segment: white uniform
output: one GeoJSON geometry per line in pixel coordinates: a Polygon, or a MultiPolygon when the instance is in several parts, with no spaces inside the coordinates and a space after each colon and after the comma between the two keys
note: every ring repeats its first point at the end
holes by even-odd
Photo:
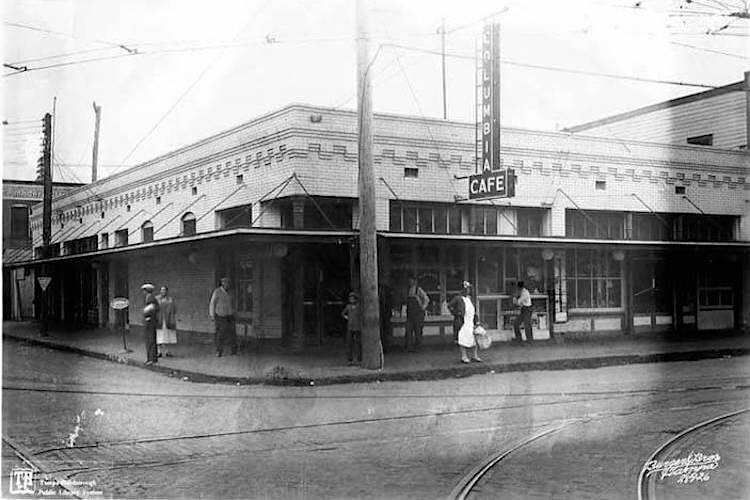
{"type": "Polygon", "coordinates": [[[474,347],[475,343],[474,330],[474,323],[475,309],[469,297],[464,296],[463,298],[465,311],[463,323],[458,333],[458,342],[460,346],[468,348],[474,347]]]}

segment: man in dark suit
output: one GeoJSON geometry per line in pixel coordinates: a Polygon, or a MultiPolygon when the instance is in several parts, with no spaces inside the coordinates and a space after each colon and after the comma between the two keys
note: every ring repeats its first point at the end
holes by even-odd
{"type": "Polygon", "coordinates": [[[143,312],[144,318],[144,341],[147,359],[145,364],[150,365],[158,362],[158,358],[156,336],[156,330],[159,318],[159,302],[153,294],[154,286],[149,283],[145,283],[141,288],[144,294],[144,308],[143,312]]]}

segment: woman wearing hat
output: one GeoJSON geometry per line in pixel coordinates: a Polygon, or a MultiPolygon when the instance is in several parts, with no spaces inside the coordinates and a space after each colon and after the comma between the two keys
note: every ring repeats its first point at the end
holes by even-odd
{"type": "Polygon", "coordinates": [[[474,327],[478,323],[478,319],[475,313],[475,308],[470,298],[471,286],[470,282],[464,281],[462,284],[462,293],[454,297],[448,305],[448,307],[454,317],[454,328],[458,333],[458,343],[461,355],[461,363],[470,363],[470,361],[481,362],[477,352],[477,347],[474,335],[474,327]],[[469,351],[472,355],[469,360],[469,351]]]}
{"type": "Polygon", "coordinates": [[[144,308],[143,312],[144,318],[144,341],[147,359],[146,364],[152,364],[158,361],[156,337],[156,330],[159,314],[159,301],[153,296],[154,287],[151,283],[145,283],[141,288],[144,293],[144,308]]]}

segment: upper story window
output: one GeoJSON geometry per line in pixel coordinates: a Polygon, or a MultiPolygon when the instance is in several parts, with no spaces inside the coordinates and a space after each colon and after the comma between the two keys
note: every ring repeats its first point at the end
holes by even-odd
{"type": "Polygon", "coordinates": [[[120,246],[128,246],[128,229],[122,229],[115,231],[115,246],[119,247],[120,246]]]}
{"type": "Polygon", "coordinates": [[[437,204],[406,202],[399,200],[390,200],[390,211],[389,230],[395,232],[425,233],[444,234],[460,234],[462,227],[461,207],[454,204],[437,204]]]}
{"type": "Polygon", "coordinates": [[[247,227],[252,227],[252,204],[249,204],[221,210],[216,212],[217,220],[217,225],[219,229],[225,229],[247,227]]]}
{"type": "Polygon", "coordinates": [[[725,215],[689,214],[681,214],[675,217],[675,223],[674,232],[676,240],[691,241],[732,241],[736,239],[735,229],[738,217],[725,215]]]}
{"type": "Polygon", "coordinates": [[[543,228],[545,209],[529,208],[519,208],[517,211],[517,236],[536,237],[541,237],[544,233],[543,228]]]}
{"type": "Polygon", "coordinates": [[[332,198],[317,197],[313,199],[304,199],[284,200],[280,207],[281,227],[287,229],[292,228],[322,230],[352,230],[353,199],[344,198],[332,198]]]}
{"type": "Polygon", "coordinates": [[[583,212],[579,210],[571,209],[566,209],[566,236],[576,238],[611,239],[624,239],[625,230],[625,214],[621,212],[589,211],[583,212]]]}
{"type": "Polygon", "coordinates": [[[16,240],[29,240],[29,208],[25,205],[12,205],[10,208],[10,227],[11,239],[16,240]]]}
{"type": "Polygon", "coordinates": [[[102,233],[101,236],[101,249],[105,249],[109,248],[109,233],[102,233]]]}
{"type": "Polygon", "coordinates": [[[736,230],[738,217],[729,215],[687,214],[665,213],[656,214],[648,213],[634,213],[632,219],[632,238],[637,240],[658,241],[736,241],[736,230]]]}
{"type": "Polygon", "coordinates": [[[694,145],[709,146],[713,146],[713,134],[708,134],[704,135],[691,137],[688,137],[686,140],[688,144],[694,145]]]}
{"type": "Polygon", "coordinates": [[[152,221],[147,221],[142,224],[141,228],[142,238],[142,242],[146,243],[147,242],[152,242],[154,239],[154,229],[152,221]]]}
{"type": "Polygon", "coordinates": [[[193,212],[188,212],[182,216],[181,221],[181,235],[185,236],[196,235],[196,218],[193,212]]]}

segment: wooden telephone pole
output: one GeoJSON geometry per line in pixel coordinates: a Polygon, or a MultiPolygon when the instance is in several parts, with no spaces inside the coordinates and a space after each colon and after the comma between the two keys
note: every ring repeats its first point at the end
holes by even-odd
{"type": "Polygon", "coordinates": [[[376,220],[375,175],[372,149],[373,143],[372,121],[373,123],[371,85],[369,71],[371,64],[369,50],[369,28],[364,0],[356,0],[357,48],[358,141],[359,193],[359,217],[360,293],[360,304],[362,315],[362,337],[363,367],[369,369],[381,369],[383,365],[383,356],[380,333],[376,220]]]}

